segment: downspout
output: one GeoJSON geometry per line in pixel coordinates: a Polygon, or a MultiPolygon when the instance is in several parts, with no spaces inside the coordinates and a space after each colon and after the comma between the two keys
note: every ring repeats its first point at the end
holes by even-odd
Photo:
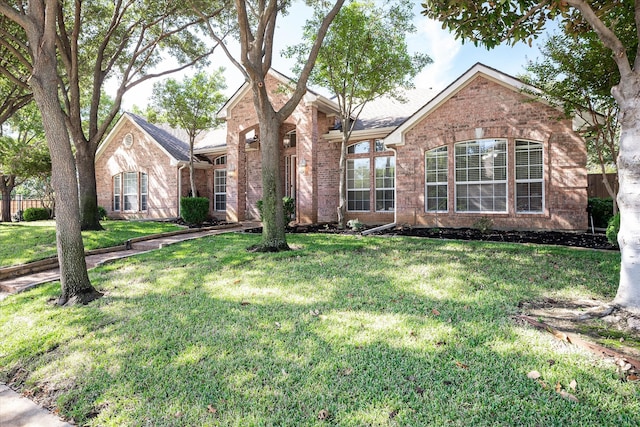
{"type": "Polygon", "coordinates": [[[182,170],[188,165],[186,164],[181,164],[183,165],[178,168],[178,187],[177,191],[178,211],[178,219],[181,218],[181,198],[182,178],[182,170]]]}
{"type": "Polygon", "coordinates": [[[396,165],[394,168],[394,219],[392,223],[387,224],[376,227],[362,232],[361,235],[367,235],[392,228],[396,226],[397,220],[397,203],[398,199],[397,194],[397,172],[398,168],[397,161],[397,153],[396,149],[385,144],[385,147],[389,149],[394,152],[394,158],[396,161],[396,165]]]}

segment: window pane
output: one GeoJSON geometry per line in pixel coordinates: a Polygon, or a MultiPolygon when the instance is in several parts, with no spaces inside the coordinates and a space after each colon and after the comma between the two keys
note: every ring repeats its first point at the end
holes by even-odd
{"type": "Polygon", "coordinates": [[[429,212],[448,211],[448,147],[439,147],[425,153],[425,211],[429,212]]]}
{"type": "Polygon", "coordinates": [[[226,169],[219,169],[214,171],[214,209],[217,211],[226,211],[226,169]]]}
{"type": "Polygon", "coordinates": [[[126,172],[122,175],[124,175],[123,191],[124,201],[124,211],[138,211],[138,172],[126,172]]]}
{"type": "Polygon", "coordinates": [[[113,211],[120,211],[121,209],[121,176],[120,174],[113,176],[113,211]]]}
{"type": "Polygon", "coordinates": [[[544,211],[544,183],[543,156],[542,143],[527,141],[516,141],[516,208],[516,212],[526,212],[539,213],[544,211]]]}
{"type": "Polygon", "coordinates": [[[364,211],[370,209],[369,201],[370,197],[370,158],[364,158],[362,159],[353,159],[347,160],[347,209],[351,211],[364,211]]]}
{"type": "Polygon", "coordinates": [[[350,145],[352,146],[347,147],[347,153],[350,154],[365,154],[370,152],[370,141],[363,141],[356,144],[350,145]]]}

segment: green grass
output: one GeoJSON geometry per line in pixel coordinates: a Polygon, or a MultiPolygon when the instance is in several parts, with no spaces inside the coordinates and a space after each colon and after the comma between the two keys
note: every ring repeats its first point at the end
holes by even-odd
{"type": "MultiPolygon", "coordinates": [[[[4,267],[42,259],[56,255],[55,221],[35,221],[33,222],[7,223],[0,223],[0,267],[4,267]]],[[[147,235],[177,230],[182,228],[174,224],[148,221],[102,221],[103,231],[86,231],[82,232],[85,249],[87,250],[120,245],[132,238],[147,235]]]]}
{"type": "Polygon", "coordinates": [[[88,426],[323,426],[441,426],[521,425],[526,426],[635,426],[640,424],[640,385],[620,381],[613,365],[512,319],[521,301],[544,297],[567,298],[578,296],[611,299],[616,291],[620,254],[552,247],[403,238],[297,235],[287,237],[294,251],[272,254],[248,253],[245,248],[258,242],[259,235],[227,234],[182,243],[90,270],[91,281],[106,296],[86,307],[59,308],[46,302],[59,293],[59,283],[39,287],[0,302],[0,380],[13,378],[22,389],[34,394],[49,392],[62,414],[88,426]],[[554,388],[557,383],[579,399],[578,404],[562,397],[554,388]],[[533,369],[543,374],[538,381],[526,377],[533,369]],[[573,379],[578,385],[575,391],[568,388],[573,379]]]}

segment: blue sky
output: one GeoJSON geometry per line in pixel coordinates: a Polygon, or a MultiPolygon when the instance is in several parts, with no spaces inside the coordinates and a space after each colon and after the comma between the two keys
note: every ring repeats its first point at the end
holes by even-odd
{"type": "MultiPolygon", "coordinates": [[[[543,35],[533,43],[532,48],[522,42],[513,47],[505,44],[491,50],[468,43],[463,44],[447,31],[442,29],[442,24],[428,19],[418,12],[422,9],[417,3],[414,21],[417,32],[408,36],[409,50],[428,54],[433,60],[416,78],[415,83],[418,88],[432,88],[437,91],[441,90],[472,66],[478,62],[515,76],[524,72],[524,66],[527,61],[540,57],[539,47],[547,37],[543,35]]],[[[303,24],[310,15],[310,11],[302,2],[298,2],[287,16],[278,18],[278,28],[276,29],[274,55],[274,68],[286,75],[294,77],[291,71],[292,61],[281,57],[279,52],[289,45],[297,43],[300,39],[303,24]]],[[[219,48],[212,58],[211,70],[222,66],[226,68],[225,76],[228,88],[225,92],[230,97],[243,82],[242,75],[229,61],[219,48]]],[[[133,89],[124,96],[123,109],[130,109],[133,104],[144,108],[150,95],[153,82],[148,82],[133,89]]],[[[179,79],[183,76],[178,74],[173,77],[179,79]]]]}

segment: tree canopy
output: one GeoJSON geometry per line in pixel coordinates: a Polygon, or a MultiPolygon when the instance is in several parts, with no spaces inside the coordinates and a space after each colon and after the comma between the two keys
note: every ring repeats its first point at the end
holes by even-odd
{"type": "Polygon", "coordinates": [[[197,193],[195,183],[193,161],[193,152],[195,139],[202,131],[212,128],[216,123],[216,113],[226,100],[226,96],[220,91],[226,88],[223,74],[224,69],[220,68],[211,73],[201,71],[190,77],[186,77],[181,81],[171,78],[154,84],[152,99],[152,103],[160,113],[162,118],[172,127],[182,129],[187,132],[189,138],[190,154],[189,164],[191,192],[194,197],[197,193]]]}

